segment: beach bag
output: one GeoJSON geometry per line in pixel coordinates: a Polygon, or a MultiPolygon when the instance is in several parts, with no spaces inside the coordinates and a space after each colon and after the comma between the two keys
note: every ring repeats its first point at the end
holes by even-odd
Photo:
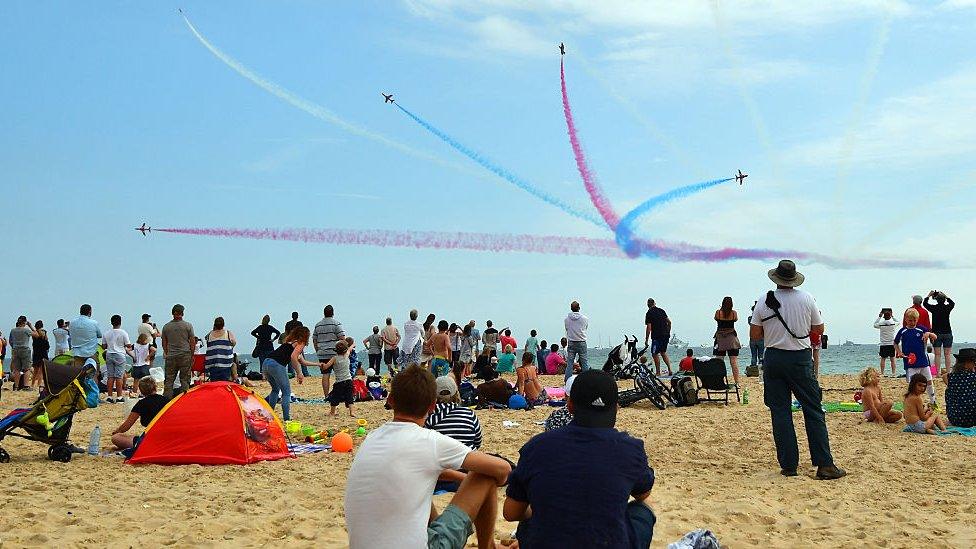
{"type": "Polygon", "coordinates": [[[352,384],[353,394],[356,401],[361,402],[372,400],[373,398],[364,381],[360,379],[353,379],[352,384]]]}
{"type": "Polygon", "coordinates": [[[678,406],[692,406],[698,404],[697,391],[691,376],[675,376],[671,378],[672,393],[678,406]]]}

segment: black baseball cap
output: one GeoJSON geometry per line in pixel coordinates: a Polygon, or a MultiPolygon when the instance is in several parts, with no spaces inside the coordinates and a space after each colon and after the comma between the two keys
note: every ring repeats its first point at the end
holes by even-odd
{"type": "Polygon", "coordinates": [[[573,406],[573,423],[580,426],[595,428],[612,428],[615,424],[618,405],[618,395],[616,382],[612,375],[601,370],[591,369],[585,371],[578,375],[573,383],[570,401],[573,406]]]}
{"type": "Polygon", "coordinates": [[[145,314],[142,314],[142,320],[143,322],[147,322],[151,317],[151,315],[147,313],[143,313],[145,314]]]}

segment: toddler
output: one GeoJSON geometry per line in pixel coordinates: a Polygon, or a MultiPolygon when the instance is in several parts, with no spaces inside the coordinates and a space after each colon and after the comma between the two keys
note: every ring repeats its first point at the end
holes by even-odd
{"type": "Polygon", "coordinates": [[[331,391],[327,397],[331,407],[330,415],[337,416],[337,408],[340,403],[344,403],[348,410],[350,417],[354,417],[352,406],[354,399],[349,357],[353,348],[347,344],[345,340],[339,340],[335,346],[336,355],[325,364],[324,369],[332,368],[335,375],[335,379],[331,391]]]}
{"type": "Polygon", "coordinates": [[[865,421],[882,424],[886,423],[896,423],[901,419],[902,414],[892,409],[893,404],[882,396],[880,385],[880,374],[874,367],[868,367],[860,375],[860,382],[863,389],[862,394],[863,416],[865,421]]]}
{"type": "Polygon", "coordinates": [[[910,378],[909,391],[905,394],[904,405],[904,416],[906,423],[906,431],[922,434],[935,434],[935,428],[945,431],[946,423],[943,418],[933,413],[931,409],[923,403],[921,395],[931,383],[923,374],[917,373],[910,378]]]}

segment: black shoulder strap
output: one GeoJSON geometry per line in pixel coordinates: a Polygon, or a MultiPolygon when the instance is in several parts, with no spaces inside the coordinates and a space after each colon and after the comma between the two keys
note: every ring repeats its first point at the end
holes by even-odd
{"type": "Polygon", "coordinates": [[[809,338],[810,334],[799,336],[794,333],[779,312],[781,305],[776,298],[772,290],[767,291],[766,304],[773,310],[774,314],[768,317],[762,319],[762,323],[776,317],[792,337],[799,340],[809,338]]]}

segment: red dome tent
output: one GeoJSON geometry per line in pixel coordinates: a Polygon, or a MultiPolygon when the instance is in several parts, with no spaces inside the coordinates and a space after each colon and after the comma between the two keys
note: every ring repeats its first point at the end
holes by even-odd
{"type": "Polygon", "coordinates": [[[199,385],[182,394],[166,405],[148,426],[144,436],[128,463],[139,464],[245,464],[266,460],[274,460],[291,457],[282,425],[265,400],[247,388],[230,382],[211,382],[199,385]]]}

